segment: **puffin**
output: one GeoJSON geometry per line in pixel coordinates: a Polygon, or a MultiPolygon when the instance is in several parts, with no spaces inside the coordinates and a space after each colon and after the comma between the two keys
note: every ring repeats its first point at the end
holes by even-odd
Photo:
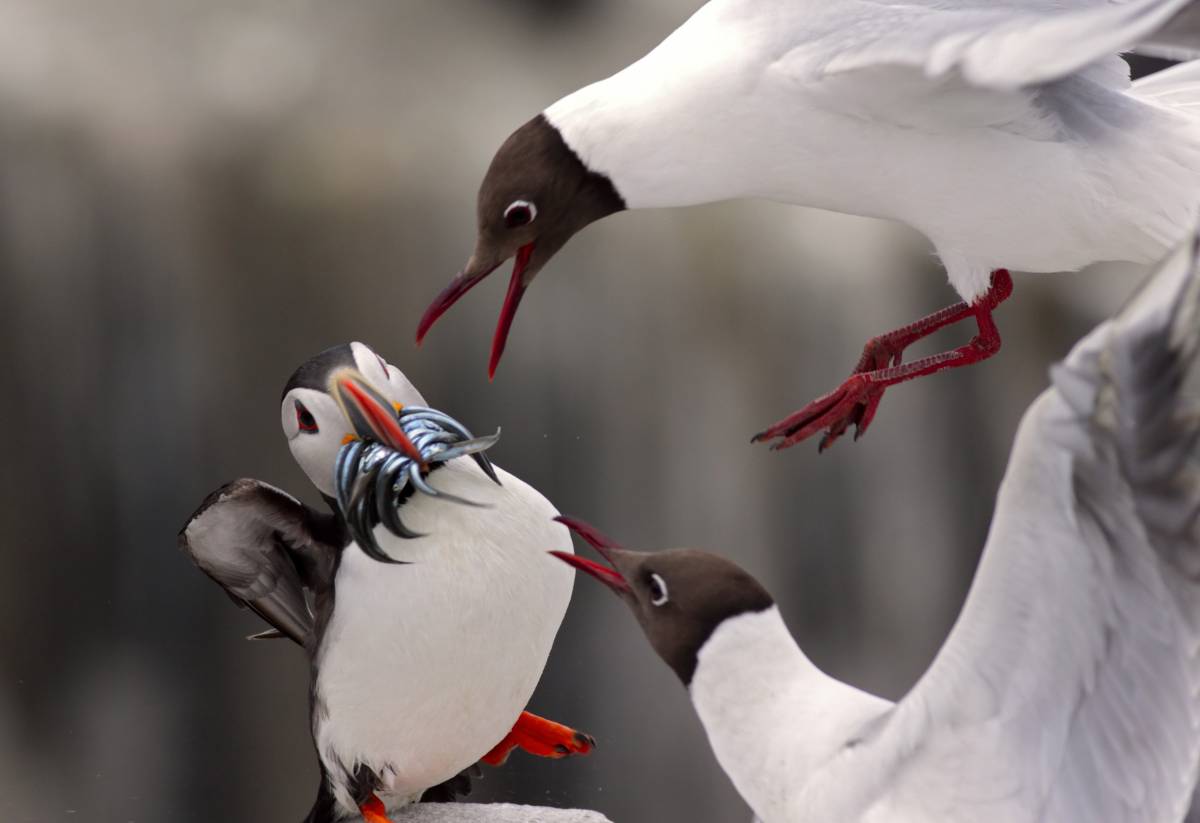
{"type": "MultiPolygon", "coordinates": [[[[488,374],[494,374],[520,302],[531,282],[573,235],[597,220],[620,211],[678,207],[750,198],[896,221],[929,239],[961,301],[870,339],[842,384],[751,438],[783,449],[819,434],[822,451],[853,427],[856,439],[866,433],[889,386],[987,360],[1002,348],[995,314],[1014,289],[1010,271],[1059,272],[1109,260],[1153,265],[1188,234],[1200,202],[1200,61],[1183,64],[1131,84],[1129,67],[1117,53],[1134,46],[1200,57],[1200,6],[1191,0],[1019,0],[710,0],[649,53],[614,74],[567,94],[521,125],[499,144],[475,197],[477,241],[467,263],[428,307],[417,328],[418,344],[441,314],[508,258],[515,260],[493,341],[488,374]],[[961,345],[911,360],[904,355],[915,342],[956,323],[973,325],[975,334],[961,345]]],[[[855,302],[874,299],[868,289],[855,302]]]]}
{"type": "Polygon", "coordinates": [[[1193,797],[1200,765],[1200,422],[1195,388],[1200,377],[1200,241],[1192,237],[1173,254],[1120,312],[1087,335],[1053,371],[1052,385],[1032,403],[1019,426],[980,563],[960,615],[929,669],[897,703],[866,692],[823,672],[796,642],[767,588],[728,558],[694,549],[641,552],[624,549],[579,519],[562,519],[604,557],[605,564],[555,549],[555,556],[605,584],[630,608],[651,645],[684,685],[718,762],[762,823],[1039,823],[1047,821],[1102,823],[1177,823],[1200,816],[1193,797]]]}
{"type": "Polygon", "coordinates": [[[282,490],[256,479],[237,479],[209,494],[179,533],[180,548],[240,606],[251,609],[271,627],[253,638],[286,638],[303,647],[310,661],[310,721],[322,777],[306,823],[327,823],[358,815],[367,823],[388,823],[388,811],[424,799],[448,800],[468,789],[478,762],[499,766],[515,748],[550,759],[589,753],[595,741],[587,734],[524,711],[541,676],[572,592],[573,574],[544,554],[545,543],[571,552],[569,531],[552,519],[558,512],[541,493],[486,458],[500,434],[476,438],[460,422],[429,406],[403,373],[361,342],[326,349],[300,366],[285,384],[280,405],[281,424],[292,455],[323,499],[326,511],[309,506],[282,490]]]}

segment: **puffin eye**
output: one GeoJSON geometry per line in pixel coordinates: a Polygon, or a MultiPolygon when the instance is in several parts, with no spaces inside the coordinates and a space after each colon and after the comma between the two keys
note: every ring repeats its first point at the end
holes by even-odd
{"type": "Polygon", "coordinates": [[[514,228],[526,225],[534,221],[537,215],[536,206],[531,202],[523,200],[516,200],[509,204],[504,212],[504,220],[507,227],[514,228]]]}
{"type": "Polygon", "coordinates": [[[648,584],[651,595],[651,604],[658,607],[667,603],[669,599],[667,586],[663,578],[658,573],[650,573],[648,580],[648,584]]]}
{"type": "Polygon", "coordinates": [[[297,420],[300,431],[311,433],[318,433],[318,426],[311,412],[300,402],[296,400],[295,405],[297,420]]]}

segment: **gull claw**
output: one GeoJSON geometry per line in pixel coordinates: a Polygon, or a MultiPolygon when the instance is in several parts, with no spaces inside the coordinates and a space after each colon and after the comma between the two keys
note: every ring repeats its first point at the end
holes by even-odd
{"type": "Polygon", "coordinates": [[[770,447],[773,451],[790,447],[822,430],[826,430],[819,445],[819,451],[824,451],[846,431],[852,423],[856,427],[855,440],[865,432],[874,416],[883,393],[883,387],[874,385],[866,373],[854,373],[835,390],[811,402],[801,409],[754,436],[751,442],[775,440],[770,447]]]}

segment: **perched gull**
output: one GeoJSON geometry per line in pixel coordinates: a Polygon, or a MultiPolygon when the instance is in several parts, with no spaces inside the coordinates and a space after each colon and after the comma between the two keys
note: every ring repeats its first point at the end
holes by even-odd
{"type": "Polygon", "coordinates": [[[418,343],[444,311],[510,256],[517,258],[494,338],[489,374],[494,372],[524,290],[549,259],[583,226],[621,209],[679,206],[750,196],[905,222],[930,238],[963,302],[869,341],[848,381],[756,436],[783,448],[824,430],[824,449],[854,424],[857,437],[868,429],[887,386],[988,358],[1001,346],[992,312],[1012,291],[1008,269],[1042,272],[1075,269],[1097,261],[1156,262],[1187,233],[1200,199],[1200,64],[1185,64],[1133,85],[1118,50],[1142,43],[1177,55],[1200,43],[1200,11],[1178,0],[712,0],[651,52],[615,75],[567,95],[515,131],[497,151],[478,193],[476,249],[463,270],[431,304],[418,326],[418,343]],[[973,317],[979,332],[967,345],[902,364],[904,349],[940,328],[973,317]]]}
{"type": "Polygon", "coordinates": [[[386,809],[432,794],[444,800],[470,779],[461,772],[480,760],[497,766],[515,747],[553,758],[590,751],[591,738],[523,710],[541,675],[572,591],[573,576],[543,553],[546,540],[570,550],[568,531],[551,521],[556,510],[539,492],[491,463],[483,454],[496,437],[475,438],[449,416],[429,408],[405,376],[360,342],[329,349],[300,366],[288,382],[281,403],[282,424],[293,455],[333,512],[311,509],[279,489],[249,478],[235,481],[210,494],[180,534],[180,547],[239,604],[250,607],[274,628],[256,637],[287,637],[304,647],[312,661],[311,728],[320,760],[322,782],[306,823],[330,823],[352,813],[368,823],[387,823],[386,809]]]}
{"type": "Polygon", "coordinates": [[[1169,258],[1120,314],[1088,335],[1053,372],[1053,385],[1034,402],[1021,422],[981,563],[959,619],[930,668],[905,698],[893,704],[824,675],[798,648],[765,588],[724,558],[690,549],[648,553],[624,551],[583,523],[563,519],[606,557],[610,565],[556,552],[563,560],[605,582],[630,606],[655,650],[684,681],[719,763],[763,823],[1180,823],[1188,809],[1200,761],[1200,581],[1200,416],[1195,394],[1200,326],[1199,243],[1194,238],[1169,258]]]}

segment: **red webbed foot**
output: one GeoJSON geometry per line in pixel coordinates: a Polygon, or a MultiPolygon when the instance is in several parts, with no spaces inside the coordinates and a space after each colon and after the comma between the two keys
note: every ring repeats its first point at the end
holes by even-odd
{"type": "Polygon", "coordinates": [[[557,759],[574,755],[587,755],[595,746],[595,741],[591,736],[528,712],[522,712],[513,728],[499,744],[480,759],[493,767],[503,764],[513,749],[518,748],[536,756],[557,759]]]}
{"type": "Polygon", "coordinates": [[[386,807],[376,794],[372,794],[370,798],[358,808],[363,819],[364,823],[392,823],[386,812],[386,807]]]}

